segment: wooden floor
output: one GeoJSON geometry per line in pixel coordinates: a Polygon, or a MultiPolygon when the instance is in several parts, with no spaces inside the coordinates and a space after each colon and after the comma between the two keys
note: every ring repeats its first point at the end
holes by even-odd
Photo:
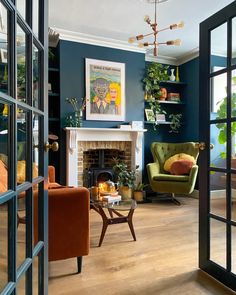
{"type": "Polygon", "coordinates": [[[84,295],[147,295],[151,294],[160,295],[210,295],[216,295],[235,294],[212,279],[198,269],[198,200],[191,198],[179,198],[183,205],[177,206],[167,201],[139,205],[134,214],[134,225],[137,238],[137,242],[133,241],[127,224],[109,225],[102,247],[97,247],[102,224],[100,216],[95,212],[91,210],[91,248],[89,256],[84,257],[82,273],[76,275],[76,259],[70,259],[65,261],[53,262],[49,264],[49,294],[84,295]]]}

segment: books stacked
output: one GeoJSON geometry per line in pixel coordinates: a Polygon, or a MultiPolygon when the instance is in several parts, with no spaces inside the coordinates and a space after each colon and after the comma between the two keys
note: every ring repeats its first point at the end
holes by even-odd
{"type": "Polygon", "coordinates": [[[109,195],[105,196],[103,196],[103,201],[110,203],[115,203],[121,201],[121,196],[119,195],[114,196],[113,194],[113,196],[109,195]]]}

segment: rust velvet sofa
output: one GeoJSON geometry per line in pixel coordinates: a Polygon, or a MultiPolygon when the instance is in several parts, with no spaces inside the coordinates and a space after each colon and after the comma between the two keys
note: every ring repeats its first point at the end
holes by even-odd
{"type": "MultiPolygon", "coordinates": [[[[81,187],[78,188],[61,186],[57,183],[55,183],[55,169],[53,166],[49,166],[48,175],[49,173],[48,208],[49,219],[48,226],[48,253],[49,261],[53,261],[77,257],[78,269],[78,273],[81,273],[82,263],[82,256],[88,255],[89,251],[89,221],[90,197],[88,189],[81,187]]],[[[37,241],[38,234],[37,197],[37,192],[34,196],[35,203],[34,210],[35,221],[34,234],[35,241],[37,241]]]]}

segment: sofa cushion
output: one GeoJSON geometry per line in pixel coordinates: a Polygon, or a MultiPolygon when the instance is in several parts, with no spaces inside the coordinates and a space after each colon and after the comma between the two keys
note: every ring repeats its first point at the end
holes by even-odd
{"type": "Polygon", "coordinates": [[[158,174],[158,175],[153,177],[153,180],[156,181],[165,181],[176,182],[174,181],[179,182],[188,182],[189,180],[189,176],[185,175],[178,175],[162,174],[158,174]]]}
{"type": "Polygon", "coordinates": [[[8,174],[7,169],[4,163],[0,159],[0,193],[6,192],[8,189],[8,174]]]}
{"type": "MultiPolygon", "coordinates": [[[[17,162],[17,183],[21,183],[25,182],[26,165],[26,162],[23,160],[17,162]]],[[[36,164],[34,162],[33,165],[33,178],[39,177],[38,176],[38,168],[36,164]]]]}
{"type": "Polygon", "coordinates": [[[179,161],[175,161],[171,166],[170,173],[173,175],[187,175],[189,174],[191,169],[193,165],[193,163],[192,161],[184,160],[177,160],[179,161]]]}
{"type": "Polygon", "coordinates": [[[164,164],[164,170],[168,172],[170,172],[172,164],[176,161],[180,160],[184,160],[191,161],[193,164],[194,166],[196,163],[196,161],[194,157],[188,154],[182,153],[178,153],[180,154],[176,154],[167,159],[164,164]]]}

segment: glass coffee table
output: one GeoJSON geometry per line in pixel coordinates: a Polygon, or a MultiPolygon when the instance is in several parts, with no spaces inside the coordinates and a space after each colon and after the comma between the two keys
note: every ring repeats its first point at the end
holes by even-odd
{"type": "Polygon", "coordinates": [[[126,201],[121,201],[114,203],[110,203],[102,201],[91,201],[90,205],[92,210],[93,209],[101,216],[103,221],[103,225],[101,234],[99,242],[99,248],[101,246],[108,226],[109,225],[121,223],[128,223],[134,241],[136,241],[136,236],[134,230],[132,219],[133,219],[134,210],[136,209],[137,205],[136,201],[134,200],[128,200],[126,201]],[[127,214],[122,213],[127,211],[127,214]]]}

